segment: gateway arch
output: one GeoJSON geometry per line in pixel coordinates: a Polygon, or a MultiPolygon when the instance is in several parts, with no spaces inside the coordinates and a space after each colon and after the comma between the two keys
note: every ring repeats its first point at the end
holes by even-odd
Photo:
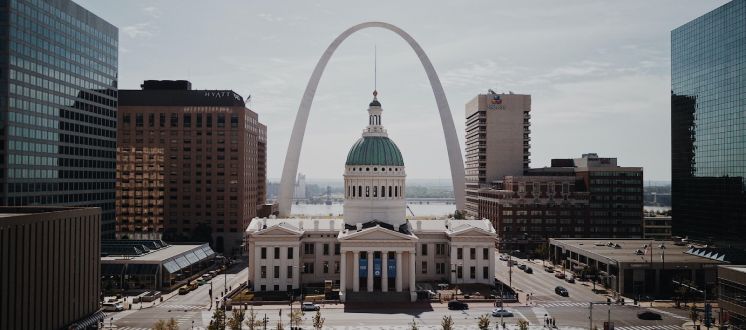
{"type": "Polygon", "coordinates": [[[282,174],[279,201],[279,213],[281,217],[290,217],[294,187],[302,144],[311,106],[320,80],[326,65],[337,48],[347,37],[360,30],[373,27],[383,28],[394,32],[404,39],[415,52],[424,68],[431,86],[439,112],[447,149],[451,172],[454,193],[458,210],[465,210],[465,175],[463,159],[450,109],[442,85],[432,64],[424,51],[414,39],[406,32],[394,25],[382,22],[366,22],[354,26],[341,33],[327,48],[318,62],[310,78],[299,106],[286,155],[282,174]]]}

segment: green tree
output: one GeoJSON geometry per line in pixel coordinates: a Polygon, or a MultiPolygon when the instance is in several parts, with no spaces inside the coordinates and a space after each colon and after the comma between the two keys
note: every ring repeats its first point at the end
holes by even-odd
{"type": "Polygon", "coordinates": [[[224,311],[221,309],[216,307],[216,309],[209,324],[207,329],[210,330],[225,330],[226,326],[226,320],[224,311]]]}
{"type": "Polygon", "coordinates": [[[454,325],[454,323],[451,317],[446,315],[445,317],[444,315],[441,321],[441,329],[444,330],[452,330],[454,325]]]}
{"type": "Polygon", "coordinates": [[[320,310],[318,310],[315,315],[313,319],[313,325],[314,329],[318,330],[322,329],[324,324],[325,318],[321,317],[321,313],[320,310]]]}
{"type": "Polygon", "coordinates": [[[294,310],[293,312],[289,313],[288,314],[290,321],[291,326],[295,327],[299,327],[302,325],[303,319],[303,312],[300,310],[294,310]]]}
{"type": "Polygon", "coordinates": [[[487,314],[483,314],[485,315],[481,315],[478,320],[478,328],[481,330],[488,330],[490,326],[491,320],[489,315],[487,314]]]}
{"type": "Polygon", "coordinates": [[[542,259],[542,261],[543,265],[545,261],[548,257],[548,247],[544,243],[540,244],[535,248],[534,252],[537,257],[542,259]]]}
{"type": "Polygon", "coordinates": [[[517,323],[518,328],[521,330],[528,330],[529,322],[528,322],[524,320],[519,320],[517,323]]]}
{"type": "Polygon", "coordinates": [[[410,324],[410,330],[416,330],[420,329],[418,327],[415,319],[414,318],[410,324]]]}
{"type": "Polygon", "coordinates": [[[261,328],[262,322],[257,318],[257,314],[254,310],[252,305],[247,315],[245,317],[246,321],[243,323],[247,325],[248,329],[249,330],[253,330],[261,328]]]}
{"type": "Polygon", "coordinates": [[[227,321],[227,325],[230,330],[241,330],[242,328],[242,324],[245,318],[245,311],[239,308],[234,308],[232,311],[232,315],[230,319],[227,321]]]}
{"type": "Polygon", "coordinates": [[[178,325],[174,318],[170,318],[168,322],[161,320],[157,321],[153,327],[151,328],[154,330],[178,330],[178,325]]]}

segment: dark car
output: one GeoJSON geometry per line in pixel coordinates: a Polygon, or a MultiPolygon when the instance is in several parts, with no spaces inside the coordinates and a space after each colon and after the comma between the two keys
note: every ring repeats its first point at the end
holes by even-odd
{"type": "Polygon", "coordinates": [[[564,297],[568,297],[569,295],[568,290],[561,286],[557,286],[555,289],[555,293],[559,295],[564,297]]]}
{"type": "Polygon", "coordinates": [[[532,274],[533,272],[532,268],[528,267],[527,266],[524,270],[525,273],[532,274]]]}
{"type": "Polygon", "coordinates": [[[453,310],[464,310],[468,309],[468,304],[464,302],[455,300],[453,301],[449,301],[448,305],[448,309],[453,310]]]}
{"type": "Polygon", "coordinates": [[[637,317],[642,320],[662,320],[662,316],[660,314],[648,311],[644,311],[646,312],[641,312],[637,314],[637,317]]]}
{"type": "Polygon", "coordinates": [[[519,264],[521,265],[517,266],[518,269],[525,270],[527,266],[524,264],[519,264]]]}

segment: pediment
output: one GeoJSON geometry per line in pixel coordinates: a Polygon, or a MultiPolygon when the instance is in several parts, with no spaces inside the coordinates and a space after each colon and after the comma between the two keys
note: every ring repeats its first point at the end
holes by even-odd
{"type": "Polygon", "coordinates": [[[494,237],[497,235],[494,233],[492,233],[480,228],[469,226],[459,226],[461,227],[454,228],[452,232],[449,233],[449,236],[454,237],[458,236],[465,237],[473,237],[477,236],[490,237],[494,237]]]}
{"type": "Polygon", "coordinates": [[[417,237],[413,235],[408,235],[378,226],[369,228],[365,229],[358,232],[352,231],[340,234],[340,240],[351,241],[392,241],[413,240],[417,240],[417,237]]]}
{"type": "Polygon", "coordinates": [[[286,223],[280,223],[258,231],[253,234],[255,236],[301,236],[303,233],[303,231],[290,225],[286,223]]]}

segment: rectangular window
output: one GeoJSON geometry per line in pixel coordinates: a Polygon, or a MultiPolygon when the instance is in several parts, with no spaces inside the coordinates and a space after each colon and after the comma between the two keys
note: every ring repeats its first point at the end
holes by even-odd
{"type": "Polygon", "coordinates": [[[273,290],[277,292],[278,290],[279,292],[279,285],[274,285],[273,288],[273,290]]]}
{"type": "Polygon", "coordinates": [[[440,275],[445,274],[445,263],[437,263],[436,266],[436,274],[440,275]]]}
{"type": "Polygon", "coordinates": [[[261,278],[266,278],[267,274],[267,270],[266,266],[261,266],[260,269],[261,274],[261,278]]]}
{"type": "Polygon", "coordinates": [[[279,247],[275,247],[274,250],[274,259],[280,259],[280,249],[279,247]]]}
{"type": "Polygon", "coordinates": [[[184,114],[183,117],[183,126],[186,128],[191,128],[191,114],[184,114]]]}
{"type": "Polygon", "coordinates": [[[489,277],[489,267],[485,266],[483,268],[483,279],[488,279],[489,277]]]}
{"type": "Polygon", "coordinates": [[[312,263],[304,263],[304,267],[303,270],[304,274],[313,274],[314,272],[314,264],[312,263]]]}
{"type": "Polygon", "coordinates": [[[165,127],[166,118],[165,113],[159,113],[159,126],[161,127],[165,127]]]}
{"type": "Polygon", "coordinates": [[[203,114],[196,114],[196,128],[202,128],[202,118],[203,114]]]}
{"type": "Polygon", "coordinates": [[[459,265],[458,267],[457,265],[457,277],[458,279],[462,279],[463,277],[463,267],[459,265]]]}
{"type": "Polygon", "coordinates": [[[336,261],[334,263],[334,272],[335,274],[339,274],[340,272],[340,262],[336,261]]]}
{"type": "Polygon", "coordinates": [[[476,248],[470,248],[470,258],[471,260],[475,260],[476,258],[476,248]]]}
{"type": "Polygon", "coordinates": [[[260,289],[262,292],[266,291],[266,285],[262,285],[261,284],[260,289]]]}
{"type": "Polygon", "coordinates": [[[287,266],[287,278],[293,278],[293,266],[287,266]]]}
{"type": "Polygon", "coordinates": [[[323,264],[323,273],[325,274],[329,273],[329,263],[328,261],[324,261],[323,264]]]}
{"type": "Polygon", "coordinates": [[[457,259],[463,259],[463,249],[461,248],[457,248],[457,259]]]}
{"type": "Polygon", "coordinates": [[[489,248],[483,248],[483,260],[489,260],[489,248]]]}
{"type": "Polygon", "coordinates": [[[445,255],[446,253],[446,245],[441,243],[437,244],[436,245],[436,255],[441,256],[445,255]]]}
{"type": "Polygon", "coordinates": [[[143,127],[143,114],[141,113],[136,113],[136,127],[143,127]]]}
{"type": "Polygon", "coordinates": [[[422,271],[421,269],[422,274],[427,274],[427,261],[422,261],[422,271]]]}
{"type": "Polygon", "coordinates": [[[217,127],[220,128],[224,128],[225,126],[225,114],[218,114],[217,123],[217,127]]]}
{"type": "Polygon", "coordinates": [[[261,250],[261,259],[266,259],[267,255],[267,251],[266,247],[262,247],[261,250]]]}
{"type": "Polygon", "coordinates": [[[304,243],[304,254],[314,254],[314,248],[315,244],[313,243],[304,243]]]}
{"type": "Polygon", "coordinates": [[[323,255],[328,256],[330,252],[329,248],[329,244],[328,243],[324,243],[323,246],[323,255]]]}
{"type": "Polygon", "coordinates": [[[279,278],[280,276],[280,266],[274,266],[274,275],[273,273],[274,277],[275,278],[279,278]]]}
{"type": "Polygon", "coordinates": [[[238,128],[238,116],[235,114],[231,114],[231,119],[230,117],[231,124],[231,128],[238,128]]]}
{"type": "Polygon", "coordinates": [[[476,279],[476,268],[475,266],[471,266],[470,269],[470,279],[476,279]]]}
{"type": "Polygon", "coordinates": [[[206,123],[206,127],[208,128],[212,128],[212,114],[205,114],[206,123]]]}
{"type": "Polygon", "coordinates": [[[178,128],[178,120],[179,122],[178,114],[176,113],[172,113],[170,119],[170,127],[176,128],[177,126],[178,128]]]}
{"type": "Polygon", "coordinates": [[[293,257],[294,252],[293,247],[288,247],[287,250],[287,259],[292,260],[294,256],[293,257]]]}
{"type": "Polygon", "coordinates": [[[150,127],[154,127],[155,125],[155,114],[153,113],[149,113],[148,116],[148,126],[150,127]]]}
{"type": "Polygon", "coordinates": [[[428,252],[428,245],[426,244],[422,244],[421,247],[421,255],[423,256],[427,256],[428,252]]]}
{"type": "Polygon", "coordinates": [[[340,255],[341,253],[340,251],[341,247],[339,243],[336,243],[335,246],[335,251],[335,255],[340,255]]]}

